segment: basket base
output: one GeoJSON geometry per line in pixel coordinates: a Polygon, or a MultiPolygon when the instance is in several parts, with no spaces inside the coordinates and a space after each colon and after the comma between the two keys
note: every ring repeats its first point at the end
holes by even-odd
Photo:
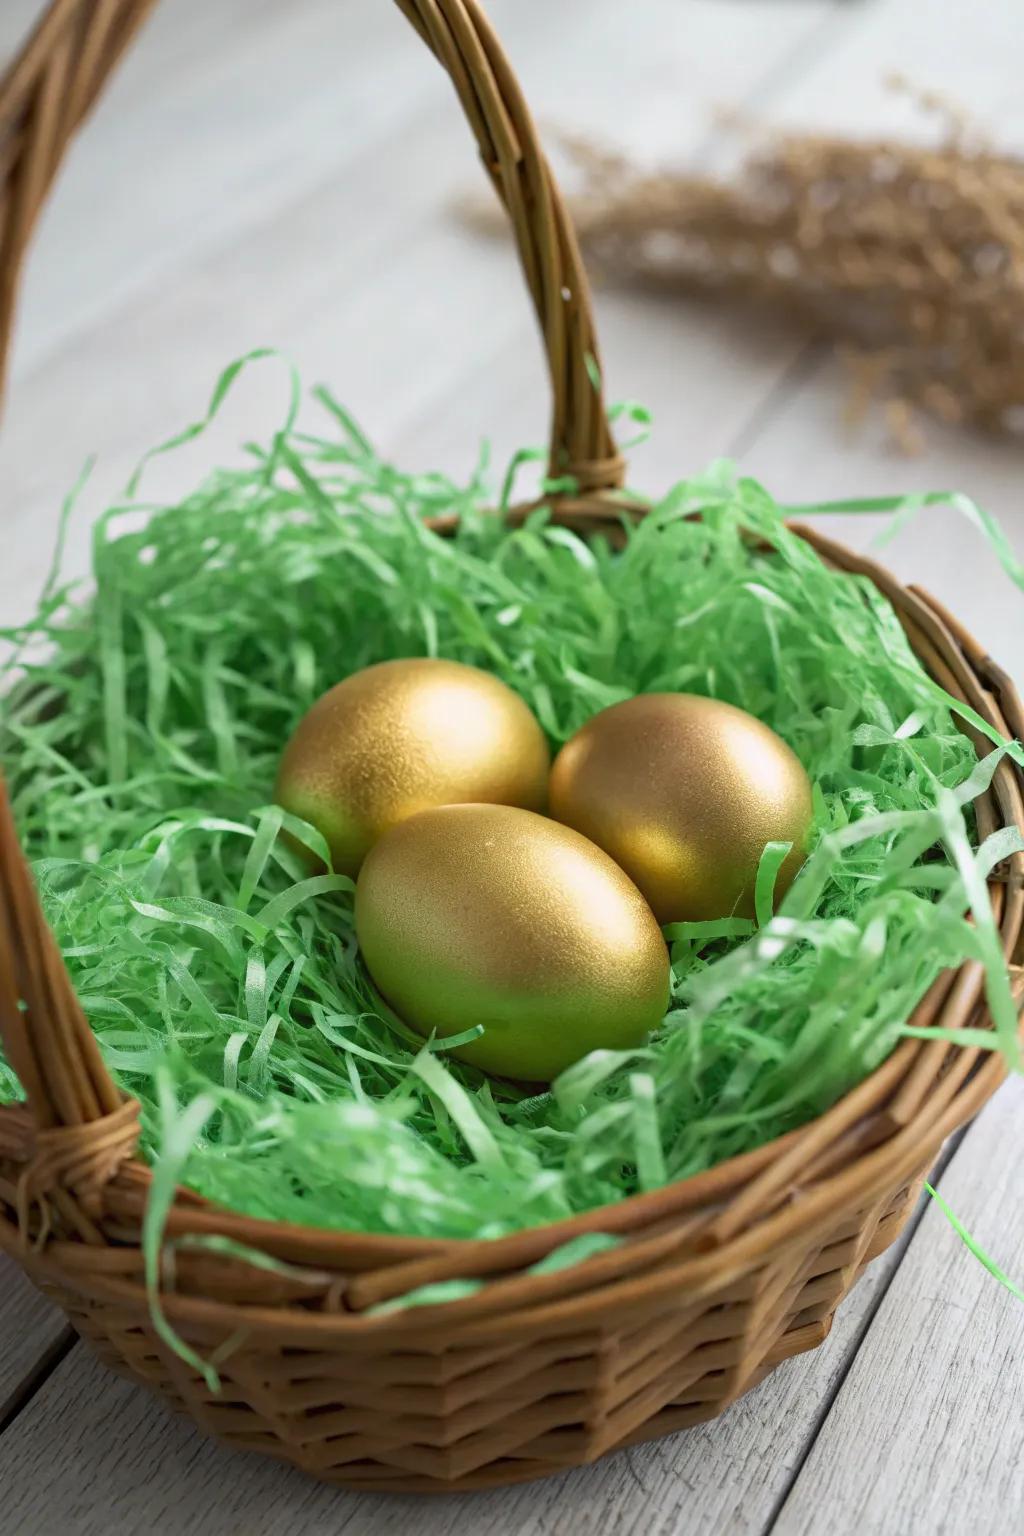
{"type": "Polygon", "coordinates": [[[551,1477],[633,1445],[668,1436],[718,1416],[786,1361],[824,1342],[837,1307],[869,1264],[897,1238],[914,1210],[921,1187],[920,1177],[897,1192],[881,1211],[864,1212],[821,1246],[794,1253],[693,1308],[677,1295],[670,1310],[623,1325],[614,1336],[558,1337],[524,1346],[493,1339],[453,1360],[446,1353],[348,1357],[288,1351],[289,1377],[275,1382],[281,1364],[265,1352],[262,1367],[225,1368],[223,1394],[215,1395],[153,1337],[148,1316],[84,1298],[44,1280],[41,1287],[60,1304],[92,1351],[117,1374],[145,1384],[224,1445],[282,1459],[324,1482],[353,1490],[422,1493],[470,1492],[551,1477]]]}

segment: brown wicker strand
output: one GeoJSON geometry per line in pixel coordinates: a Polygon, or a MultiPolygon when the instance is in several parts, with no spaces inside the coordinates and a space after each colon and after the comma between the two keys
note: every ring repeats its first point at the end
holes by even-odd
{"type": "Polygon", "coordinates": [[[136,1100],[126,1100],[118,1109],[100,1118],[75,1126],[64,1125],[36,1132],[18,1184],[16,1202],[17,1219],[23,1245],[30,1241],[33,1208],[38,1207],[41,1213],[41,1224],[34,1240],[37,1247],[44,1244],[52,1228],[47,1198],[60,1188],[74,1191],[84,1211],[92,1215],[98,1214],[102,1207],[101,1192],[125,1161],[135,1154],[139,1133],[138,1119],[140,1106],[136,1100]]]}

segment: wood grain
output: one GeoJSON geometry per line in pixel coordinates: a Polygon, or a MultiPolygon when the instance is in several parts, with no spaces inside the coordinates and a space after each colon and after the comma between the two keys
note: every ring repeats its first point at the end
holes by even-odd
{"type": "MultiPolygon", "coordinates": [[[[1024,1421],[1020,1374],[1024,1357],[1024,1304],[1000,1288],[965,1248],[937,1206],[929,1209],[774,1528],[774,1536],[820,1536],[823,1511],[842,1512],[839,1528],[870,1536],[912,1533],[958,1536],[962,1533],[1020,1529],[1024,1523],[1024,1421]]],[[[1024,1114],[1024,1081],[1016,1079],[997,1095],[969,1132],[941,1184],[943,1195],[977,1240],[1018,1283],[1024,1284],[1024,1214],[1017,1157],[1024,1114]]]]}
{"type": "Polygon", "coordinates": [[[0,1253],[0,1426],[6,1421],[31,1385],[33,1378],[42,1365],[71,1340],[72,1335],[61,1313],[40,1295],[11,1260],[0,1253]]]}
{"type": "Polygon", "coordinates": [[[414,116],[424,97],[441,88],[419,55],[420,46],[390,5],[359,5],[358,0],[304,0],[298,7],[225,0],[209,5],[171,3],[158,6],[67,160],[26,274],[14,369],[36,366],[69,335],[112,314],[129,296],[152,291],[212,248],[241,241],[246,232],[366,152],[380,135],[414,116]],[[373,71],[339,70],[339,60],[359,51],[375,60],[373,71]]]}
{"type": "MultiPolygon", "coordinates": [[[[512,253],[503,242],[468,237],[448,207],[452,195],[484,182],[446,82],[388,6],[375,6],[370,27],[315,0],[296,8],[260,8],[254,23],[252,70],[276,81],[273,134],[260,128],[233,148],[231,178],[210,145],[228,131],[235,80],[222,68],[219,89],[196,87],[175,123],[154,79],[158,17],[119,77],[116,91],[81,137],[33,255],[0,460],[14,558],[0,576],[0,604],[8,621],[26,614],[45,569],[56,508],[89,453],[100,460],[71,535],[68,570],[84,569],[90,517],[121,487],[144,448],[199,412],[220,367],[255,344],[284,346],[310,382],[325,377],[378,441],[430,466],[445,467],[444,432],[454,422],[460,435],[452,457],[465,466],[500,421],[510,385],[520,406],[496,451],[546,436],[547,397],[540,349],[512,253]],[[329,133],[312,130],[307,95],[335,103],[340,115],[329,133]],[[362,112],[359,94],[367,83],[403,110],[362,112]],[[309,138],[315,173],[286,176],[278,161],[292,165],[309,138]],[[300,62],[312,51],[329,76],[304,79],[300,62]],[[144,143],[148,166],[118,165],[144,143]],[[242,166],[260,196],[242,195],[242,166]],[[292,26],[295,9],[316,20],[292,26]],[[173,256],[173,282],[158,275],[173,256]],[[427,426],[443,440],[435,454],[427,426]]],[[[631,102],[630,134],[654,149],[674,114],[673,154],[705,140],[714,100],[742,100],[818,32],[830,8],[769,0],[758,9],[767,30],[755,39],[730,5],[694,0],[682,14],[672,0],[648,0],[628,18],[609,0],[562,0],[557,34],[578,49],[585,36],[586,71],[569,70],[540,5],[500,3],[496,17],[540,117],[594,124],[617,88],[631,102]]],[[[739,364],[728,333],[699,313],[649,316],[637,300],[609,296],[600,309],[616,351],[610,378],[615,394],[644,393],[643,339],[656,337],[663,360],[655,407],[693,393],[686,460],[718,451],[726,431],[772,387],[785,363],[781,338],[756,343],[739,364]]],[[[157,496],[180,490],[242,439],[268,431],[279,421],[285,394],[283,371],[267,367],[248,378],[220,427],[204,444],[156,467],[148,488],[157,496]]],[[[178,42],[176,70],[189,79],[191,57],[178,42]]],[[[199,74],[209,76],[222,43],[199,74]]]]}
{"type": "MultiPolygon", "coordinates": [[[[52,201],[27,274],[15,368],[35,367],[73,328],[80,330],[214,250],[227,248],[244,268],[243,237],[286,218],[291,206],[339,191],[349,234],[388,208],[391,195],[400,216],[404,195],[422,188],[439,208],[452,172],[463,187],[471,177],[472,145],[445,80],[393,6],[345,0],[306,0],[290,7],[226,0],[205,6],[159,5],[81,137],[52,201]],[[436,147],[433,178],[396,160],[379,166],[372,157],[382,139],[414,148],[427,104],[438,107],[445,140],[436,147]],[[346,171],[361,160],[379,169],[373,191],[346,183],[346,171]],[[104,218],[93,216],[100,197],[104,218]]],[[[561,0],[557,32],[546,23],[543,5],[494,0],[488,8],[540,117],[557,111],[557,122],[607,135],[606,104],[615,74],[644,86],[632,94],[628,119],[615,125],[615,137],[639,151],[670,141],[677,157],[707,145],[712,113],[723,93],[740,101],[770,71],[777,70],[830,11],[820,2],[795,14],[782,0],[769,0],[770,40],[759,39],[713,0],[694,0],[683,19],[674,0],[650,0],[631,18],[600,0],[561,0]],[[574,37],[586,36],[586,69],[570,68],[574,37]]],[[[344,277],[348,256],[346,234],[323,228],[311,245],[326,275],[334,263],[344,277]]],[[[299,230],[292,245],[309,248],[308,238],[299,230]]],[[[275,285],[272,276],[262,290],[269,304],[275,285]]]]}
{"type": "Polygon", "coordinates": [[[247,1536],[377,1536],[413,1524],[418,1536],[464,1536],[465,1531],[487,1531],[489,1536],[596,1536],[613,1530],[621,1536],[674,1536],[678,1532],[753,1536],[762,1531],[802,1452],[822,1400],[828,1397],[902,1251],[895,1248],[874,1265],[839,1314],[833,1335],[820,1350],[789,1363],[717,1423],[632,1450],[549,1482],[483,1495],[441,1496],[417,1502],[407,1497],[350,1494],[317,1486],[290,1470],[217,1447],[138,1388],[106,1373],[80,1345],[0,1439],[0,1486],[4,1491],[4,1513],[13,1531],[60,1531],[68,1536],[115,1536],[149,1529],[167,1536],[236,1531],[247,1536]]]}

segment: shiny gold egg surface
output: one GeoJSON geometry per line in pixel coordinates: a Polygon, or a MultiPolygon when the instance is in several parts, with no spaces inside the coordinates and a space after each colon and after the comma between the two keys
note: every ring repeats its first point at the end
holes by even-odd
{"type": "Polygon", "coordinates": [[[603,852],[573,830],[526,810],[478,803],[428,810],[394,827],[371,849],[358,878],[355,903],[356,930],[365,964],[383,998],[403,1021],[423,1035],[448,1036],[482,1024],[485,1034],[452,1053],[490,1073],[521,1080],[548,1081],[592,1049],[637,1047],[663,1017],[669,997],[669,955],[655,918],[632,882],[603,852]]]}
{"type": "Polygon", "coordinates": [[[550,755],[542,730],[525,702],[499,679],[480,669],[443,659],[413,658],[385,662],[360,670],[325,693],[300,721],[282,756],[274,798],[283,808],[315,826],[327,840],[336,871],[354,876],[371,846],[389,827],[431,806],[462,802],[496,802],[539,811],[545,809],[550,755]]]}
{"type": "Polygon", "coordinates": [[[632,877],[662,923],[753,914],[754,883],[760,858],[769,841],[792,841],[793,848],[776,877],[776,899],[785,892],[803,861],[812,819],[811,783],[799,759],[774,731],[750,714],[724,702],[681,693],[642,694],[599,712],[571,738],[556,757],[550,780],[550,814],[597,843],[632,877]]]}

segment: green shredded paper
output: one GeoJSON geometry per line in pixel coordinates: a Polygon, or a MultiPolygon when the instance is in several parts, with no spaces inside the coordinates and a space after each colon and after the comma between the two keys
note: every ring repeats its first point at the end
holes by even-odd
{"type": "MultiPolygon", "coordinates": [[[[999,831],[978,847],[971,804],[1009,746],[924,674],[888,602],[869,581],[829,570],[761,487],[723,465],[674,487],[618,552],[551,525],[543,509],[512,533],[495,517],[482,470],[468,484],[395,470],[324,391],[317,391],[324,435],[299,430],[295,407],[275,438],[171,507],[145,503],[137,480],[95,527],[92,582],[80,591],[52,575],[32,621],[0,633],[10,645],[0,751],[19,826],[45,906],[111,1074],[142,1103],[142,1155],[155,1166],[154,1221],[180,1182],[229,1208],[258,1217],[368,1232],[481,1238],[560,1219],[699,1172],[810,1120],[875,1069],[900,1041],[915,1006],[941,969],[975,958],[984,966],[997,1044],[1015,1064],[1017,1019],[984,883],[992,867],[1022,847],[1016,832],[999,831]],[[295,842],[324,858],[323,839],[270,803],[279,754],[300,717],[323,690],[370,662],[415,655],[440,655],[492,670],[525,698],[556,749],[598,709],[641,691],[682,690],[726,699],[765,720],[795,749],[815,784],[816,827],[809,861],[774,915],[771,887],[785,848],[767,847],[757,885],[757,918],[670,925],[674,992],[662,1027],[642,1050],[591,1053],[542,1093],[487,1078],[379,1011],[355,948],[351,880],[310,872],[295,842]],[[462,523],[452,540],[428,532],[424,518],[456,512],[462,523]],[[994,741],[982,761],[958,725],[967,719],[994,741]]],[[[19,1083],[0,1058],[0,1099],[20,1097],[19,1083]]],[[[217,385],[211,416],[239,370],[236,364],[217,385]]],[[[204,421],[158,451],[199,435],[204,421]]]]}

